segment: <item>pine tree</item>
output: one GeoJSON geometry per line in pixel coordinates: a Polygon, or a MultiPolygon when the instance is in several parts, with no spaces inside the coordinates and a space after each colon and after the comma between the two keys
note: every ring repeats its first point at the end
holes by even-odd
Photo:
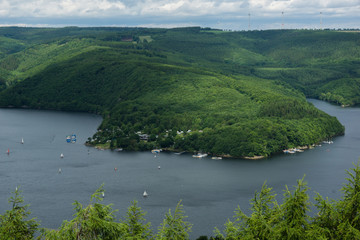
{"type": "Polygon", "coordinates": [[[217,228],[215,231],[215,233],[218,238],[223,238],[227,240],[248,239],[271,239],[274,233],[273,226],[277,219],[279,208],[278,204],[274,199],[276,195],[272,192],[272,188],[267,187],[266,183],[264,183],[260,192],[255,192],[255,196],[251,201],[252,208],[251,206],[252,213],[251,216],[248,216],[238,207],[235,212],[235,222],[228,220],[225,226],[225,236],[221,234],[217,228]]]}
{"type": "Polygon", "coordinates": [[[146,221],[144,217],[147,214],[142,211],[140,207],[137,206],[137,201],[133,201],[131,206],[129,207],[126,216],[126,220],[122,222],[125,226],[123,238],[123,239],[130,240],[138,240],[153,239],[151,230],[150,229],[150,223],[143,223],[146,221]]]}
{"type": "Polygon", "coordinates": [[[293,191],[290,191],[287,186],[284,195],[284,201],[280,208],[280,215],[279,222],[275,228],[275,239],[295,239],[301,240],[306,238],[306,233],[309,228],[309,221],[307,213],[310,205],[309,198],[307,191],[309,189],[303,179],[297,181],[297,185],[293,191]]]}
{"type": "Polygon", "coordinates": [[[103,184],[91,197],[89,206],[85,207],[80,203],[76,201],[74,202],[76,213],[74,214],[75,218],[70,221],[64,221],[59,230],[44,230],[42,236],[45,239],[83,240],[93,240],[98,239],[107,240],[122,239],[125,227],[124,224],[115,221],[114,212],[111,207],[111,205],[104,205],[98,202],[102,201],[103,184]]]}
{"type": "Polygon", "coordinates": [[[338,239],[360,239],[360,167],[359,162],[355,165],[355,168],[352,168],[353,172],[346,171],[349,176],[346,180],[348,181],[345,185],[341,190],[344,194],[342,199],[338,201],[335,208],[337,213],[338,220],[337,221],[338,225],[336,234],[338,239]]]}
{"type": "Polygon", "coordinates": [[[184,214],[183,206],[180,201],[177,205],[175,209],[173,216],[170,209],[166,215],[165,218],[161,224],[158,233],[156,237],[157,240],[185,240],[189,239],[189,232],[191,231],[192,225],[188,222],[183,220],[187,217],[184,214]]]}
{"type": "Polygon", "coordinates": [[[0,239],[13,239],[22,240],[33,239],[34,235],[38,228],[39,224],[34,218],[26,220],[31,213],[28,209],[29,205],[21,205],[24,201],[20,193],[21,192],[17,187],[14,193],[13,191],[14,196],[10,197],[8,202],[12,205],[11,210],[7,210],[5,214],[0,216],[0,239]]]}

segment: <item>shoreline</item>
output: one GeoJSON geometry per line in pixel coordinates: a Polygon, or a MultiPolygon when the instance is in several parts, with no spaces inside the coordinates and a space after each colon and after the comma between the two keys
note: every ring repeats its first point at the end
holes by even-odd
{"type": "MultiPolygon", "coordinates": [[[[256,160],[265,158],[265,156],[259,155],[251,157],[249,156],[235,157],[228,154],[221,155],[218,154],[206,153],[214,157],[231,158],[237,159],[241,159],[256,160]]],[[[107,150],[116,151],[118,148],[111,149],[110,147],[101,145],[94,145],[87,143],[85,143],[86,146],[96,148],[94,149],[103,150],[107,150]]],[[[161,149],[161,151],[174,153],[175,154],[192,153],[194,152],[185,151],[181,151],[173,149],[165,148],[163,149],[161,149]]],[[[140,152],[145,152],[149,151],[148,149],[147,151],[139,151],[140,152]]],[[[134,151],[134,152],[138,152],[138,151],[134,151]]],[[[121,151],[123,151],[122,149],[121,151]]],[[[150,153],[151,151],[150,149],[150,153]]]]}

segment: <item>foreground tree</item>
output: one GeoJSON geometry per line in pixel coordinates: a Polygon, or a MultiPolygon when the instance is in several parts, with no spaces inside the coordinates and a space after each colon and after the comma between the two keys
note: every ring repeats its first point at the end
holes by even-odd
{"type": "MultiPolygon", "coordinates": [[[[358,162],[353,169],[353,173],[349,171],[346,173],[350,176],[346,180],[348,181],[345,185],[341,190],[344,195],[342,199],[338,202],[337,207],[336,207],[340,217],[340,221],[342,224],[352,226],[349,230],[353,231],[359,238],[360,236],[360,178],[360,166],[358,162]]],[[[342,227],[340,223],[340,228],[342,227]]]]}
{"type": "Polygon", "coordinates": [[[137,206],[137,201],[133,201],[131,206],[129,207],[127,212],[125,221],[122,221],[123,225],[124,223],[124,228],[123,239],[132,240],[138,240],[153,239],[152,232],[150,228],[151,224],[149,223],[145,223],[146,219],[143,217],[147,214],[142,211],[140,207],[137,206]]]}
{"type": "Polygon", "coordinates": [[[267,187],[266,183],[264,183],[260,192],[255,192],[255,195],[253,199],[251,199],[251,205],[252,214],[248,216],[238,207],[235,212],[235,221],[233,222],[229,220],[225,225],[225,233],[226,237],[220,233],[219,229],[215,229],[216,235],[219,239],[224,238],[231,240],[240,239],[270,239],[274,233],[273,226],[277,219],[276,218],[278,215],[279,207],[277,203],[274,199],[276,195],[272,192],[272,188],[267,187]]]}
{"type": "Polygon", "coordinates": [[[184,214],[183,206],[180,201],[177,205],[175,209],[174,214],[171,213],[171,210],[166,214],[165,218],[161,224],[158,233],[156,237],[157,240],[185,240],[189,239],[189,233],[191,230],[192,226],[193,225],[183,219],[187,218],[184,214]]]}
{"type": "Polygon", "coordinates": [[[216,236],[220,239],[232,240],[253,239],[259,239],[263,240],[268,239],[306,239],[306,235],[309,227],[307,212],[309,209],[310,202],[307,193],[308,187],[302,178],[297,185],[293,191],[289,190],[287,186],[284,195],[284,202],[279,206],[275,199],[276,195],[272,192],[272,188],[268,188],[264,183],[260,193],[255,193],[254,197],[251,201],[251,208],[252,212],[251,216],[247,216],[239,207],[235,212],[235,221],[228,221],[225,225],[225,236],[219,230],[215,229],[216,236]]]}
{"type": "Polygon", "coordinates": [[[21,191],[17,188],[13,194],[15,195],[9,198],[9,202],[12,206],[11,210],[7,210],[5,214],[0,216],[0,239],[13,239],[22,240],[33,239],[34,235],[38,228],[39,224],[34,218],[26,220],[31,213],[28,209],[29,205],[21,205],[24,201],[20,194],[21,191]]]}
{"type": "Polygon", "coordinates": [[[111,207],[111,205],[104,205],[98,202],[102,201],[101,195],[104,191],[102,185],[91,197],[89,205],[84,208],[78,201],[74,202],[76,213],[74,214],[75,218],[70,221],[64,221],[61,227],[57,230],[50,230],[46,229],[43,231],[42,238],[47,239],[55,239],[78,240],[83,239],[90,240],[101,239],[106,240],[121,239],[125,228],[124,224],[115,221],[114,212],[111,207]]]}
{"type": "Polygon", "coordinates": [[[319,193],[315,198],[315,205],[318,211],[315,217],[309,217],[308,213],[311,205],[307,191],[309,189],[303,179],[297,181],[297,185],[291,192],[286,185],[283,202],[280,206],[274,201],[275,196],[268,187],[264,184],[260,193],[255,193],[255,197],[251,201],[251,206],[252,213],[249,217],[241,211],[239,207],[235,212],[234,221],[228,220],[225,226],[225,230],[223,235],[218,229],[214,229],[217,239],[235,240],[242,239],[307,239],[311,240],[326,239],[360,239],[360,167],[358,162],[353,171],[347,171],[348,176],[347,182],[341,190],[344,195],[339,201],[324,199],[319,193]]]}
{"type": "Polygon", "coordinates": [[[306,238],[306,234],[309,229],[309,218],[307,214],[310,205],[309,198],[307,191],[309,189],[303,179],[297,181],[297,186],[295,186],[295,190],[290,191],[287,186],[284,195],[284,203],[280,207],[279,218],[278,223],[275,227],[275,239],[296,239],[300,240],[306,238]]]}
{"type": "Polygon", "coordinates": [[[343,196],[339,201],[324,199],[318,194],[315,200],[317,201],[316,205],[318,209],[318,214],[314,219],[312,224],[317,233],[321,233],[325,237],[329,239],[360,239],[360,167],[359,162],[351,169],[352,172],[347,170],[348,178],[346,178],[347,182],[342,188],[343,196]]]}

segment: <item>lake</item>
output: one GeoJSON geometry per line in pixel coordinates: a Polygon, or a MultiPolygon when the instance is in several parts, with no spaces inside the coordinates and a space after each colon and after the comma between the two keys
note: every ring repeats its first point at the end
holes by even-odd
{"type": "Polygon", "coordinates": [[[304,176],[310,187],[310,195],[314,197],[314,192],[319,192],[322,196],[336,199],[342,196],[339,191],[345,181],[345,170],[351,168],[360,156],[360,108],[343,108],[316,100],[309,100],[317,107],[331,115],[336,116],[346,128],[345,135],[333,139],[334,144],[326,144],[304,152],[289,155],[281,154],[268,159],[254,160],[232,159],[214,160],[209,157],[200,159],[192,158],[190,153],[180,155],[162,152],[156,157],[150,152],[117,152],[108,150],[102,151],[84,145],[85,140],[94,134],[101,121],[101,117],[92,114],[18,109],[0,109],[0,214],[11,208],[7,201],[16,186],[20,186],[26,204],[30,204],[31,215],[37,217],[42,227],[58,228],[65,219],[70,220],[74,212],[72,203],[76,200],[85,205],[89,203],[91,194],[104,182],[105,192],[104,204],[114,203],[113,209],[119,209],[118,217],[123,217],[132,200],[138,200],[140,208],[147,212],[146,219],[151,222],[155,232],[169,209],[174,209],[181,199],[188,219],[193,225],[191,238],[195,239],[201,235],[212,235],[215,226],[221,229],[228,218],[232,218],[237,205],[247,212],[250,206],[249,202],[265,181],[281,197],[285,185],[291,187],[304,176]],[[66,135],[77,134],[77,143],[66,143],[66,135]],[[141,196],[145,189],[149,195],[146,199],[141,196]],[[64,153],[64,158],[60,158],[60,153],[64,153]],[[25,144],[20,144],[23,137],[25,144]],[[61,167],[61,174],[57,173],[61,167]],[[9,148],[10,154],[6,153],[9,148]]]}

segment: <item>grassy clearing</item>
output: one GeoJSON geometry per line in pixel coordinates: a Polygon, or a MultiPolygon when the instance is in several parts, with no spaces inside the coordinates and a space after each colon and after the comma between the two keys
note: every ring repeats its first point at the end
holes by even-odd
{"type": "Polygon", "coordinates": [[[153,41],[154,40],[150,37],[152,36],[147,35],[149,36],[139,36],[139,39],[141,43],[144,43],[145,40],[148,44],[149,43],[153,41]]]}

